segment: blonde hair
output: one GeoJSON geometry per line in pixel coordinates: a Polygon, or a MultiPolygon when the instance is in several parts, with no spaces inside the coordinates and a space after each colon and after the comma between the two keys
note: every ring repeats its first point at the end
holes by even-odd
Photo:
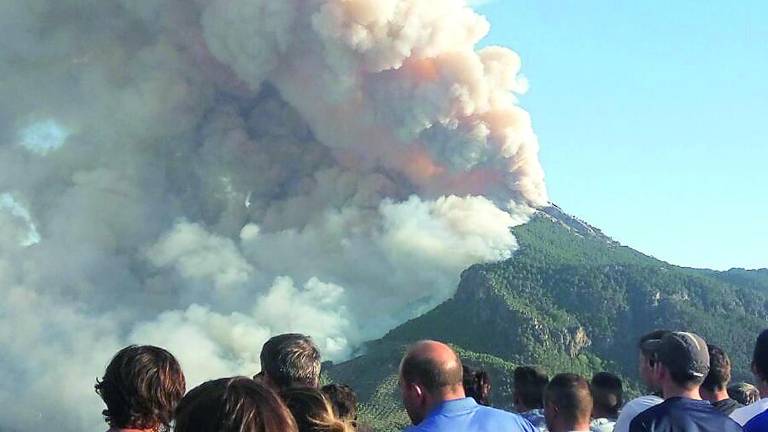
{"type": "Polygon", "coordinates": [[[292,388],[283,391],[282,397],[294,417],[298,426],[299,432],[354,432],[355,428],[353,424],[340,418],[335,415],[330,401],[321,391],[313,388],[292,388]]]}

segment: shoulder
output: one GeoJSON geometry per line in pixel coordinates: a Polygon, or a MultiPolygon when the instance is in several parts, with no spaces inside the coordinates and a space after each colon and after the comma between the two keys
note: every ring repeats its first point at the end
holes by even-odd
{"type": "Polygon", "coordinates": [[[634,399],[627,403],[623,408],[621,412],[626,413],[632,414],[633,416],[648,409],[649,408],[661,404],[664,400],[654,395],[646,395],[634,399]]]}
{"type": "Polygon", "coordinates": [[[753,404],[736,409],[731,413],[730,417],[740,425],[744,426],[749,420],[768,409],[768,399],[764,398],[759,400],[753,404]]]}
{"type": "Polygon", "coordinates": [[[743,430],[749,432],[756,432],[763,431],[768,429],[768,411],[764,411],[756,415],[746,422],[743,426],[743,430]]]}
{"type": "Polygon", "coordinates": [[[620,413],[617,424],[626,422],[627,426],[634,417],[652,407],[660,404],[664,401],[656,396],[648,395],[636,398],[626,403],[620,413]]]}
{"type": "Polygon", "coordinates": [[[615,431],[620,432],[625,432],[644,429],[637,429],[658,415],[658,411],[663,410],[662,404],[664,401],[658,397],[650,395],[651,396],[642,396],[631,401],[625,405],[621,412],[616,424],[615,431]]]}
{"type": "Polygon", "coordinates": [[[518,426],[518,430],[526,432],[535,430],[532,424],[522,416],[518,414],[496,408],[481,406],[477,410],[475,415],[481,416],[504,424],[518,426]]]}
{"type": "Polygon", "coordinates": [[[496,408],[485,406],[479,406],[477,410],[477,414],[487,416],[502,418],[517,421],[525,421],[525,419],[519,414],[511,412],[496,408]]]}

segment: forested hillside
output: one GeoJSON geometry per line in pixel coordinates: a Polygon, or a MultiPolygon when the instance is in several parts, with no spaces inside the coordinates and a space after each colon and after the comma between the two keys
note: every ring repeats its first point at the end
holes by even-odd
{"type": "Polygon", "coordinates": [[[638,336],[656,328],[683,329],[700,333],[708,342],[720,345],[730,353],[734,366],[734,380],[748,380],[751,348],[757,333],[768,324],[768,270],[751,271],[736,269],[725,272],[677,267],[618,244],[594,228],[551,207],[535,216],[531,222],[514,230],[521,247],[512,259],[500,263],[472,266],[463,273],[455,296],[433,310],[394,329],[381,339],[368,344],[363,355],[342,364],[327,365],[326,374],[332,380],[352,384],[365,402],[364,417],[374,422],[379,430],[395,430],[407,420],[398,403],[396,371],[404,346],[416,340],[427,338],[443,340],[455,346],[467,363],[488,368],[494,381],[494,404],[506,408],[511,404],[511,371],[518,364],[538,364],[552,373],[568,371],[589,375],[600,370],[608,370],[627,378],[630,392],[638,390],[635,342],[638,336]]]}

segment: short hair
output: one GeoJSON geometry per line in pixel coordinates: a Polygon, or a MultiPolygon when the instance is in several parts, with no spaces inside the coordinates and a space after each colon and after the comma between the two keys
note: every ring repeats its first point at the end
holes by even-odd
{"type": "Polygon", "coordinates": [[[707,345],[710,361],[710,369],[706,377],[700,386],[711,392],[725,389],[731,378],[731,363],[729,358],[725,352],[719,347],[714,345],[709,344],[707,345]]]}
{"type": "Polygon", "coordinates": [[[562,373],[555,376],[547,385],[544,394],[544,399],[546,403],[554,405],[559,409],[559,413],[566,422],[573,423],[581,421],[589,421],[593,408],[593,400],[590,391],[589,383],[583,378],[577,375],[569,373],[562,373]]]}
{"type": "Polygon", "coordinates": [[[637,344],[637,346],[640,350],[643,355],[650,360],[652,364],[656,362],[656,352],[649,350],[645,343],[652,340],[660,340],[667,334],[672,332],[668,330],[655,330],[642,336],[641,336],[637,344]]]}
{"type": "Polygon", "coordinates": [[[520,366],[515,369],[513,374],[514,380],[514,386],[515,395],[521,400],[524,405],[530,409],[537,409],[543,407],[543,393],[545,388],[549,382],[549,377],[543,369],[533,366],[520,366]]]}
{"type": "Polygon", "coordinates": [[[728,387],[727,392],[729,397],[746,406],[756,402],[760,399],[760,394],[757,388],[751,384],[743,382],[739,383],[735,383],[728,387]]]}
{"type": "Polygon", "coordinates": [[[417,383],[423,386],[428,393],[433,394],[443,388],[462,385],[463,379],[463,371],[460,358],[454,353],[456,367],[446,367],[442,364],[434,359],[427,356],[415,355],[409,352],[405,356],[402,361],[400,370],[403,381],[407,383],[417,383]]]}
{"type": "Polygon", "coordinates": [[[102,412],[107,423],[114,428],[151,429],[168,430],[173,419],[174,409],[185,393],[185,378],[179,363],[171,353],[159,347],[147,345],[131,345],[120,350],[109,363],[102,378],[96,382],[95,389],[106,405],[106,409],[102,412]]]}
{"type": "Polygon", "coordinates": [[[179,403],[176,413],[175,432],[297,432],[297,426],[291,414],[281,399],[267,386],[245,377],[231,377],[208,381],[191,390],[179,403]]]}
{"type": "Polygon", "coordinates": [[[295,387],[286,389],[281,394],[282,397],[293,416],[297,424],[299,432],[353,432],[352,423],[341,419],[334,413],[332,405],[329,399],[319,390],[312,388],[305,388],[295,387]]]}
{"type": "Polygon", "coordinates": [[[318,387],[319,379],[321,363],[321,357],[317,347],[309,336],[295,333],[289,333],[272,337],[264,345],[260,355],[261,369],[277,387],[281,389],[293,386],[318,387]]]}
{"type": "Polygon", "coordinates": [[[352,421],[357,419],[357,409],[358,399],[356,394],[350,386],[343,384],[328,384],[321,388],[322,393],[328,398],[337,417],[343,419],[352,421]]]}
{"type": "Polygon", "coordinates": [[[756,341],[753,353],[752,365],[760,380],[764,381],[768,381],[768,329],[766,329],[761,332],[756,341]]]}
{"type": "Polygon", "coordinates": [[[618,416],[619,410],[623,404],[623,389],[622,380],[617,376],[608,372],[599,372],[592,377],[591,386],[594,406],[598,406],[606,412],[613,416],[618,416]]]}
{"type": "Polygon", "coordinates": [[[476,370],[464,364],[463,369],[463,385],[466,396],[474,398],[478,404],[488,406],[490,405],[490,397],[491,381],[488,373],[482,369],[476,370]]]}

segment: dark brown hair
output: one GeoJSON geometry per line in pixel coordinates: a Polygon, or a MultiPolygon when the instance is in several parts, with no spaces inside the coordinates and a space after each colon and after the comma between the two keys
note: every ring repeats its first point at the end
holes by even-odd
{"type": "Polygon", "coordinates": [[[351,422],[344,421],[335,415],[331,404],[327,397],[319,390],[312,388],[291,388],[283,391],[281,395],[292,414],[298,426],[299,432],[351,432],[354,430],[351,422]]]}
{"type": "Polygon", "coordinates": [[[172,354],[161,348],[147,345],[141,346],[131,345],[119,351],[113,358],[107,367],[103,377],[96,382],[95,389],[108,408],[103,411],[104,419],[111,427],[143,429],[155,428],[168,430],[173,417],[174,408],[185,393],[185,378],[178,362],[172,354]]]}
{"type": "Polygon", "coordinates": [[[623,404],[623,389],[622,380],[617,376],[608,372],[599,372],[592,377],[591,384],[591,389],[595,407],[601,409],[612,418],[618,418],[619,410],[623,404]]]}
{"type": "Polygon", "coordinates": [[[542,401],[544,389],[547,385],[549,381],[549,377],[543,369],[533,366],[520,366],[513,371],[514,381],[513,385],[515,397],[519,399],[528,409],[539,409],[543,407],[542,401]]]}
{"type": "Polygon", "coordinates": [[[282,400],[268,387],[249,378],[243,377],[229,377],[206,382],[191,390],[179,403],[176,412],[175,432],[297,432],[296,423],[282,400]]]}
{"type": "Polygon", "coordinates": [[[475,370],[465,364],[463,367],[463,385],[466,396],[474,398],[477,403],[486,406],[490,406],[490,398],[491,382],[489,374],[483,370],[475,370]]]}
{"type": "Polygon", "coordinates": [[[547,385],[544,394],[544,399],[546,403],[552,404],[559,409],[559,413],[566,422],[573,424],[582,421],[589,421],[593,408],[593,400],[590,391],[589,383],[583,378],[577,375],[568,373],[562,373],[555,376],[547,385]]]}
{"type": "Polygon", "coordinates": [[[710,369],[701,386],[705,389],[711,392],[718,390],[725,390],[731,379],[731,363],[729,358],[725,352],[719,347],[714,345],[708,344],[707,347],[709,352],[710,362],[710,369]]]}
{"type": "Polygon", "coordinates": [[[354,391],[350,386],[343,384],[329,384],[322,387],[321,391],[331,403],[335,415],[340,418],[349,421],[353,421],[357,419],[357,410],[358,398],[354,391]]]}
{"type": "Polygon", "coordinates": [[[768,381],[768,329],[764,329],[759,335],[756,341],[753,353],[752,362],[752,366],[758,378],[762,381],[768,381]]]}

